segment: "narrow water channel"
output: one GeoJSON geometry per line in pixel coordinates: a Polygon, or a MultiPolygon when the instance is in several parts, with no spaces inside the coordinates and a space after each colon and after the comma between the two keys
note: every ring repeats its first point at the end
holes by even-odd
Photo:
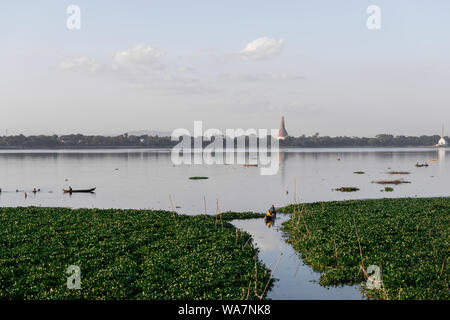
{"type": "Polygon", "coordinates": [[[335,287],[324,287],[319,284],[319,280],[321,273],[313,271],[311,267],[304,264],[298,253],[285,240],[286,236],[280,229],[282,223],[289,219],[289,215],[279,214],[274,223],[268,228],[263,219],[237,220],[232,221],[232,224],[239,229],[252,235],[254,240],[254,244],[259,250],[259,259],[270,269],[275,271],[274,276],[277,280],[272,289],[268,294],[268,299],[281,300],[308,300],[315,299],[330,300],[334,299],[353,300],[361,300],[363,297],[359,289],[360,285],[348,286],[350,285],[335,287]],[[275,270],[278,261],[278,266],[275,270]]]}

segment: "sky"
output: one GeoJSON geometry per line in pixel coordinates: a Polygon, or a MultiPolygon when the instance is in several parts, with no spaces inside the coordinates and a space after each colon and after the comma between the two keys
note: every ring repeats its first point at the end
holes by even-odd
{"type": "Polygon", "coordinates": [[[4,0],[0,12],[0,135],[7,134],[116,134],[144,129],[166,131],[183,128],[193,131],[193,120],[202,120],[204,128],[278,129],[281,116],[285,116],[287,130],[290,135],[373,136],[383,133],[408,135],[439,134],[443,123],[450,131],[450,0],[295,0],[252,0],[132,1],[44,0],[38,1],[4,0]],[[380,29],[368,29],[367,22],[374,12],[367,13],[367,8],[372,5],[379,7],[380,29]],[[74,24],[74,11],[66,11],[73,4],[80,9],[79,29],[70,29],[74,24]]]}

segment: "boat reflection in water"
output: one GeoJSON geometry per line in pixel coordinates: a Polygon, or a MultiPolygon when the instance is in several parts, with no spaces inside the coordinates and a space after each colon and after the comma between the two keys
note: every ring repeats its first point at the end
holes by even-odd
{"type": "Polygon", "coordinates": [[[270,228],[270,227],[275,225],[276,215],[274,215],[271,217],[266,215],[264,219],[265,223],[268,228],[270,228]]]}

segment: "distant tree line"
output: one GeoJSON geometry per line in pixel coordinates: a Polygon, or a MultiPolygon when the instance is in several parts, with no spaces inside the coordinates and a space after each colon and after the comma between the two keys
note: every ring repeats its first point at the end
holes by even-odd
{"type": "MultiPolygon", "coordinates": [[[[174,147],[179,141],[171,141],[170,137],[149,136],[147,135],[138,136],[132,135],[107,136],[72,134],[70,135],[34,135],[28,136],[20,135],[0,137],[0,148],[5,149],[30,149],[49,148],[53,149],[60,148],[168,148],[174,147]]],[[[420,136],[396,136],[388,134],[381,134],[371,138],[365,137],[354,137],[340,136],[336,137],[322,136],[316,134],[312,136],[287,137],[285,140],[280,140],[280,147],[305,147],[309,148],[322,147],[408,147],[431,146],[435,145],[441,137],[437,135],[428,136],[424,135],[420,136]]],[[[209,141],[205,141],[203,145],[209,144],[209,141]]],[[[449,137],[445,137],[446,141],[450,141],[449,137]]]]}
{"type": "Polygon", "coordinates": [[[121,148],[125,147],[130,148],[136,148],[140,147],[145,148],[162,148],[174,146],[177,142],[173,142],[170,137],[166,137],[150,136],[146,135],[142,136],[127,135],[127,134],[116,136],[82,135],[83,134],[73,134],[69,135],[63,135],[59,136],[55,135],[35,135],[27,136],[21,135],[0,137],[0,148],[21,148],[25,149],[34,148],[121,148]]]}
{"type": "MultiPolygon", "coordinates": [[[[354,137],[340,136],[336,137],[322,136],[316,134],[312,136],[288,137],[284,140],[280,142],[280,146],[289,147],[416,147],[435,146],[441,137],[437,135],[425,136],[427,135],[417,136],[408,136],[400,135],[396,136],[388,134],[380,134],[373,138],[363,137],[354,137]]],[[[448,137],[444,138],[449,142],[448,137]]]]}

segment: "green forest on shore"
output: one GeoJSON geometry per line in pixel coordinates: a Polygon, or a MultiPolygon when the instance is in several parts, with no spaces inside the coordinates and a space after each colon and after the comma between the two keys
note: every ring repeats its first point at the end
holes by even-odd
{"type": "MultiPolygon", "coordinates": [[[[84,135],[80,134],[71,134],[69,135],[32,135],[28,136],[22,135],[13,135],[0,137],[0,149],[39,149],[48,148],[52,149],[87,148],[172,148],[180,142],[178,141],[172,141],[170,137],[149,136],[147,135],[138,136],[125,134],[116,136],[84,135]]],[[[425,147],[434,146],[438,141],[441,136],[435,135],[410,136],[383,134],[378,135],[375,137],[354,137],[340,136],[336,137],[322,136],[316,134],[312,136],[287,137],[285,140],[280,140],[280,147],[309,147],[313,148],[318,147],[425,147]]],[[[203,141],[204,147],[211,142],[203,141]]],[[[447,136],[446,140],[450,140],[447,136]]]]}

